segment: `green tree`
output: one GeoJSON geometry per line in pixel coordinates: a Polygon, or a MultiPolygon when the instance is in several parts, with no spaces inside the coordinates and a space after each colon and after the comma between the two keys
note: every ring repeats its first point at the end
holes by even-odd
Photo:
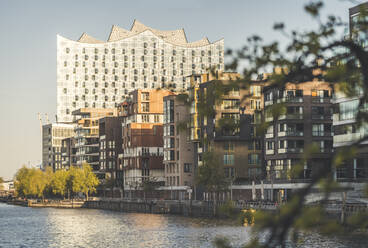
{"type": "MultiPolygon", "coordinates": [[[[253,80],[269,69],[281,68],[269,73],[267,79],[268,87],[281,88],[288,83],[299,83],[316,80],[329,82],[333,88],[343,92],[349,97],[359,96],[359,105],[357,116],[358,126],[367,125],[368,115],[364,107],[368,101],[368,52],[358,38],[360,33],[368,33],[367,11],[362,8],[351,37],[347,37],[339,33],[340,29],[348,28],[349,24],[342,22],[340,18],[332,15],[325,17],[320,15],[320,11],[323,7],[323,1],[312,1],[305,6],[305,11],[316,20],[318,28],[308,31],[294,30],[288,31],[284,23],[278,23],[274,25],[274,29],[280,32],[289,42],[284,50],[277,41],[270,44],[263,44],[262,39],[256,35],[249,38],[247,45],[235,52],[231,50],[226,52],[232,62],[227,65],[227,69],[237,70],[239,64],[246,65],[243,71],[243,79],[239,87],[247,87],[247,83],[253,80]]],[[[255,232],[268,230],[269,234],[264,242],[259,242],[257,236],[245,247],[285,247],[285,242],[290,233],[297,240],[298,230],[310,229],[325,234],[349,234],[358,228],[367,228],[368,218],[366,214],[359,213],[346,221],[351,225],[349,229],[328,218],[322,203],[317,206],[306,206],[306,197],[317,184],[324,191],[326,201],[332,191],[339,190],[339,185],[335,181],[331,172],[332,168],[338,168],[354,155],[358,145],[367,140],[368,135],[355,142],[351,147],[336,152],[331,162],[314,175],[306,186],[296,192],[288,203],[281,207],[279,213],[266,213],[258,212],[255,217],[255,232]]],[[[218,247],[230,247],[229,242],[222,240],[215,243],[218,247]]],[[[313,152],[313,146],[304,155],[304,161],[308,160],[313,152]]],[[[291,169],[295,173],[300,172],[303,165],[303,162],[291,169]]],[[[275,112],[280,112],[275,105],[275,112]]]]}
{"type": "Polygon", "coordinates": [[[93,172],[91,167],[88,163],[84,163],[83,165],[81,175],[82,173],[82,185],[81,190],[85,195],[88,201],[89,193],[93,193],[96,192],[96,188],[99,184],[100,183],[98,179],[94,173],[93,172]]]}
{"type": "Polygon", "coordinates": [[[31,168],[31,169],[24,166],[22,168],[17,171],[15,178],[15,184],[16,192],[18,196],[29,197],[35,197],[44,198],[44,195],[45,189],[47,185],[47,180],[44,172],[40,170],[35,168],[31,168]]]}
{"type": "Polygon", "coordinates": [[[67,192],[67,188],[68,172],[64,170],[57,170],[52,176],[51,182],[50,185],[51,189],[54,194],[58,194],[62,196],[64,198],[67,192]]]}
{"type": "Polygon", "coordinates": [[[141,183],[142,191],[143,189],[144,199],[146,199],[146,194],[154,191],[157,187],[157,181],[151,178],[147,178],[149,179],[146,179],[141,183]]]}
{"type": "Polygon", "coordinates": [[[198,172],[196,178],[196,183],[204,187],[207,193],[208,192],[214,195],[214,215],[216,215],[216,207],[218,195],[219,192],[227,190],[229,185],[229,180],[225,177],[224,166],[220,163],[221,159],[217,156],[212,151],[203,153],[203,164],[198,167],[198,172]]]}
{"type": "Polygon", "coordinates": [[[4,181],[2,177],[0,177],[0,190],[4,189],[3,188],[3,185],[4,181]]]}
{"type": "Polygon", "coordinates": [[[83,190],[83,173],[81,169],[74,166],[71,166],[68,172],[66,183],[68,191],[68,192],[75,193],[73,194],[84,191],[83,190]]]}

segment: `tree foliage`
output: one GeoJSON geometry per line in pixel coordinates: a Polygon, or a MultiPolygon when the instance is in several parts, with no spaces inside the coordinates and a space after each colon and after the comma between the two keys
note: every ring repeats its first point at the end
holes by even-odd
{"type": "Polygon", "coordinates": [[[87,200],[90,192],[95,192],[99,182],[96,176],[92,171],[91,167],[87,164],[84,164],[82,168],[72,167],[67,171],[63,170],[59,170],[53,173],[51,168],[47,168],[43,171],[39,169],[23,167],[17,171],[15,178],[15,187],[17,195],[23,197],[29,197],[44,198],[47,191],[49,191],[56,195],[64,197],[68,191],[75,193],[82,192],[86,195],[87,200]]]}
{"type": "Polygon", "coordinates": [[[223,165],[220,163],[220,159],[212,150],[207,152],[203,153],[203,164],[198,167],[198,171],[196,179],[197,184],[204,186],[207,192],[219,192],[227,189],[229,184],[228,180],[226,179],[223,165]]]}
{"type": "MultiPolygon", "coordinates": [[[[328,82],[332,88],[343,93],[348,97],[359,97],[359,105],[356,118],[359,127],[368,124],[368,115],[364,107],[368,100],[368,51],[363,47],[358,32],[368,33],[367,11],[362,8],[358,20],[353,29],[351,36],[347,37],[339,31],[349,28],[349,24],[345,23],[338,17],[331,15],[325,17],[320,14],[323,7],[323,1],[312,1],[305,6],[305,11],[316,21],[318,28],[306,31],[296,30],[288,31],[284,23],[276,23],[273,28],[279,32],[289,41],[285,49],[277,41],[270,44],[264,44],[260,36],[255,35],[247,39],[247,44],[237,51],[228,50],[227,54],[231,62],[227,65],[227,69],[238,70],[240,64],[247,65],[242,70],[243,81],[253,81],[265,72],[269,72],[266,78],[270,88],[282,88],[288,83],[299,83],[318,80],[328,82]]],[[[339,168],[344,162],[353,157],[359,144],[367,140],[368,136],[364,136],[349,147],[336,152],[330,164],[316,173],[305,187],[297,191],[289,202],[282,206],[278,214],[260,212],[256,214],[254,230],[259,233],[267,230],[269,234],[265,242],[260,242],[256,236],[246,247],[285,247],[285,243],[290,234],[296,239],[299,230],[312,229],[324,234],[348,234],[358,228],[366,228],[368,221],[366,214],[359,213],[347,220],[351,228],[347,228],[336,221],[328,218],[322,204],[312,207],[305,204],[306,197],[315,186],[319,185],[325,196],[325,200],[329,198],[330,193],[340,189],[331,172],[331,168],[339,168]]],[[[275,105],[270,112],[276,119],[283,111],[282,106],[275,105]]],[[[227,241],[219,241],[215,244],[219,247],[231,247],[227,241]]],[[[310,154],[305,156],[304,160],[308,159],[310,154]]]]}
{"type": "Polygon", "coordinates": [[[0,179],[0,190],[2,190],[4,186],[3,187],[4,180],[1,176],[0,179]]]}

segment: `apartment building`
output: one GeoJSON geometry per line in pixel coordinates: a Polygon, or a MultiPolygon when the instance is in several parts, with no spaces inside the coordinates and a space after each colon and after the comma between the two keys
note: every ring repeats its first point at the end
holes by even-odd
{"type": "Polygon", "coordinates": [[[194,162],[194,144],[189,141],[189,133],[186,127],[189,120],[189,106],[187,101],[186,94],[180,94],[178,95],[170,95],[164,97],[164,116],[163,129],[164,151],[164,159],[163,161],[165,169],[165,185],[167,189],[170,189],[171,199],[183,199],[187,193],[194,185],[195,174],[196,168],[194,162]]]}
{"type": "Polygon", "coordinates": [[[61,156],[62,164],[62,168],[66,169],[67,171],[71,166],[75,166],[77,163],[76,156],[76,152],[77,152],[75,147],[76,141],[75,137],[70,137],[62,140],[61,156]]]}
{"type": "MultiPolygon", "coordinates": [[[[334,131],[334,135],[333,142],[335,153],[337,153],[344,149],[351,148],[352,145],[362,138],[368,135],[368,127],[366,123],[360,126],[358,123],[356,118],[359,110],[364,110],[367,108],[366,104],[362,107],[360,107],[360,100],[364,93],[362,89],[356,89],[356,97],[348,97],[339,87],[335,87],[335,92],[333,101],[334,105],[333,125],[334,131]]],[[[368,147],[367,142],[364,142],[356,146],[356,157],[344,161],[344,164],[334,170],[334,177],[340,181],[344,180],[353,181],[367,180],[368,176],[368,147]]],[[[368,47],[368,35],[366,30],[362,30],[358,23],[359,19],[359,15],[362,8],[368,9],[368,2],[366,2],[349,9],[349,21],[350,27],[349,31],[350,37],[356,41],[365,48],[368,47]]]]}
{"type": "Polygon", "coordinates": [[[167,90],[136,90],[130,93],[130,97],[127,101],[123,103],[118,113],[123,116],[122,129],[122,152],[119,156],[119,166],[124,170],[124,191],[128,191],[131,195],[136,190],[141,189],[143,181],[149,181],[159,185],[164,185],[165,181],[164,175],[163,154],[163,97],[174,93],[167,90]]]}
{"type": "Polygon", "coordinates": [[[56,170],[64,168],[62,164],[62,140],[65,138],[72,137],[74,134],[74,125],[70,124],[60,123],[53,123],[47,124],[42,126],[42,167],[43,169],[49,166],[55,171],[56,170]]]}
{"type": "Polygon", "coordinates": [[[332,105],[331,100],[332,94],[332,90],[329,84],[325,82],[313,81],[295,84],[287,83],[283,89],[271,87],[265,87],[264,94],[265,116],[265,120],[269,125],[265,137],[265,157],[267,178],[273,180],[309,179],[322,168],[330,167],[333,144],[332,121],[332,105]],[[312,143],[318,146],[318,151],[303,165],[304,169],[301,175],[292,178],[291,171],[292,167],[302,162],[303,155],[309,148],[312,143]],[[273,116],[275,105],[281,110],[279,116],[273,116]]]}
{"type": "Polygon", "coordinates": [[[221,73],[217,75],[204,74],[200,75],[193,75],[191,78],[192,85],[191,94],[194,100],[191,108],[190,133],[190,138],[195,144],[195,150],[196,164],[201,167],[203,153],[210,150],[214,152],[219,157],[220,163],[224,166],[225,174],[229,179],[238,183],[259,179],[263,177],[262,169],[263,163],[262,146],[263,140],[261,134],[256,133],[256,125],[261,123],[261,112],[263,108],[263,102],[262,91],[264,82],[254,82],[246,83],[242,81],[236,82],[240,79],[240,75],[236,73],[221,73]],[[217,96],[218,88],[221,84],[221,94],[217,96]]]}
{"type": "Polygon", "coordinates": [[[122,168],[118,166],[118,154],[122,153],[122,123],[123,117],[119,116],[111,117],[105,117],[99,120],[99,163],[100,171],[104,172],[106,176],[106,179],[110,179],[114,182],[114,186],[118,186],[121,187],[123,183],[123,173],[122,168]]]}
{"type": "Polygon", "coordinates": [[[99,122],[101,118],[108,116],[112,116],[116,115],[116,110],[112,109],[81,108],[72,112],[75,125],[76,123],[75,132],[75,137],[76,141],[75,145],[76,151],[76,165],[81,167],[84,162],[89,163],[93,169],[94,173],[101,179],[105,179],[105,173],[100,167],[100,157],[99,148],[100,144],[99,139],[99,122]]]}

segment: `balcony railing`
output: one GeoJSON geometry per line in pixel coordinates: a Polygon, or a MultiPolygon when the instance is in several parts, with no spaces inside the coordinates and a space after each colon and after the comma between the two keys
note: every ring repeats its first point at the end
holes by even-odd
{"type": "Polygon", "coordinates": [[[321,136],[322,137],[329,137],[333,136],[333,132],[329,131],[314,131],[313,130],[312,135],[317,137],[321,136]]]}
{"type": "Polygon", "coordinates": [[[281,137],[288,136],[292,136],[299,137],[304,136],[304,132],[300,131],[292,130],[286,130],[288,131],[283,131],[278,133],[278,136],[281,137]]]}
{"type": "Polygon", "coordinates": [[[266,150],[266,155],[273,155],[275,152],[273,149],[271,150],[266,150]]]}
{"type": "Polygon", "coordinates": [[[302,148],[279,148],[278,151],[279,154],[290,153],[301,153],[305,150],[302,148]]]}
{"type": "Polygon", "coordinates": [[[279,103],[285,102],[292,103],[302,103],[303,101],[303,97],[284,97],[279,99],[276,101],[279,103]]]}
{"type": "Polygon", "coordinates": [[[362,138],[363,138],[363,135],[360,133],[351,133],[349,134],[334,135],[333,137],[333,141],[334,145],[338,145],[338,143],[348,143],[357,141],[362,138]]]}
{"type": "Polygon", "coordinates": [[[303,114],[298,113],[296,114],[287,114],[281,115],[279,116],[279,120],[294,119],[303,119],[303,114]]]}
{"type": "Polygon", "coordinates": [[[274,104],[274,103],[273,99],[269,100],[265,100],[264,104],[266,105],[264,106],[269,106],[274,104]]]}
{"type": "Polygon", "coordinates": [[[265,138],[273,138],[274,137],[274,133],[266,133],[265,136],[265,138]]]}
{"type": "Polygon", "coordinates": [[[327,120],[332,119],[332,115],[328,114],[312,114],[312,119],[315,120],[327,120]]]}
{"type": "Polygon", "coordinates": [[[312,102],[315,103],[330,103],[331,99],[332,98],[326,97],[312,97],[312,102]]]}

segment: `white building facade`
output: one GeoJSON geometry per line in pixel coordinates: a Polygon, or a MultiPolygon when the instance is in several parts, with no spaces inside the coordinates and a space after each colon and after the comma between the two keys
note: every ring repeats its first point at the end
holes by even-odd
{"type": "Polygon", "coordinates": [[[135,20],[130,30],[126,30],[116,26],[112,27],[108,40],[104,42],[83,34],[77,42],[57,35],[57,111],[58,121],[65,122],[73,122],[71,112],[77,109],[89,107],[96,108],[112,108],[124,100],[128,93],[136,89],[170,88],[176,91],[185,91],[188,86],[187,77],[192,74],[203,73],[210,68],[220,71],[224,71],[224,39],[211,43],[205,38],[191,43],[187,41],[185,33],[183,29],[171,31],[163,31],[150,28],[135,20]]]}

